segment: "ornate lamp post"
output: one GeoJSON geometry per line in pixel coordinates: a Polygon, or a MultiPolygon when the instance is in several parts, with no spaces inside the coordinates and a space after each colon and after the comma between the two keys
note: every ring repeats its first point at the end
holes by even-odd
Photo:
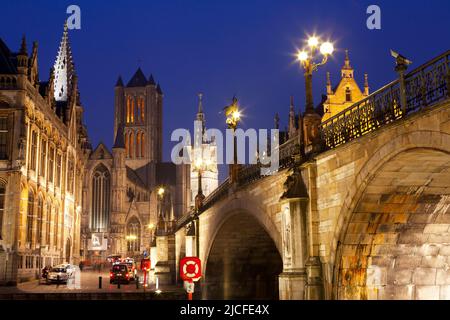
{"type": "Polygon", "coordinates": [[[321,43],[318,37],[313,36],[308,39],[308,48],[302,50],[297,53],[297,58],[304,70],[306,98],[306,104],[303,123],[304,129],[304,141],[306,146],[310,145],[315,143],[319,137],[318,132],[318,127],[321,121],[320,115],[317,114],[314,109],[312,85],[312,78],[313,72],[318,70],[318,68],[327,63],[329,56],[334,52],[334,45],[329,41],[321,43]],[[317,62],[316,62],[319,51],[323,58],[317,62]]]}
{"type": "Polygon", "coordinates": [[[233,130],[234,147],[233,154],[233,163],[230,167],[230,178],[232,183],[237,182],[237,172],[238,168],[237,163],[237,141],[235,132],[239,122],[241,118],[241,114],[239,110],[238,99],[234,96],[232,100],[232,104],[224,108],[226,117],[226,123],[229,129],[233,130]]]}

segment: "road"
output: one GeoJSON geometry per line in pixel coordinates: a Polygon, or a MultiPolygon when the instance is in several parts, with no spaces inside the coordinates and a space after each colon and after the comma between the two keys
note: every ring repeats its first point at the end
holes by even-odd
{"type": "MultiPolygon", "coordinates": [[[[88,271],[82,271],[80,274],[80,283],[79,288],[75,288],[69,284],[47,284],[42,281],[34,280],[18,284],[17,287],[0,287],[0,293],[56,293],[85,292],[87,293],[92,292],[102,293],[131,292],[144,292],[144,289],[142,282],[143,277],[140,275],[140,280],[139,289],[136,288],[136,282],[134,281],[130,282],[130,284],[125,284],[121,283],[120,289],[117,284],[109,284],[109,271],[88,271]],[[99,277],[102,277],[102,288],[99,290],[99,277]]],[[[163,291],[178,291],[183,290],[183,288],[176,286],[159,286],[159,290],[163,291]]],[[[151,283],[145,290],[154,292],[156,289],[154,283],[151,283]]]]}

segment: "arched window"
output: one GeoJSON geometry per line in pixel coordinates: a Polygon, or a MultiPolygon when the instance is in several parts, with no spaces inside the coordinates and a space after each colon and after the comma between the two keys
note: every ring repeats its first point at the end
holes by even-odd
{"type": "Polygon", "coordinates": [[[140,252],[140,242],[141,228],[139,220],[135,217],[134,217],[129,220],[129,221],[127,225],[127,234],[126,232],[127,248],[128,252],[140,252]]]}
{"type": "Polygon", "coordinates": [[[58,205],[56,205],[54,209],[54,231],[53,238],[54,236],[53,243],[54,246],[57,250],[58,248],[58,241],[59,223],[59,216],[60,214],[58,205]]]}
{"type": "Polygon", "coordinates": [[[129,152],[128,154],[130,158],[133,158],[134,156],[134,147],[133,149],[134,143],[134,133],[131,131],[130,130],[129,137],[129,152]]]}
{"type": "Polygon", "coordinates": [[[126,123],[130,123],[130,98],[131,97],[127,96],[126,103],[126,123]]]}
{"type": "Polygon", "coordinates": [[[346,90],[346,102],[350,102],[352,101],[351,92],[350,88],[347,87],[346,90]]]}
{"type": "Polygon", "coordinates": [[[129,98],[131,99],[130,106],[130,123],[134,123],[135,106],[135,100],[131,97],[129,98]]]}
{"type": "Polygon", "coordinates": [[[141,157],[145,157],[145,134],[143,131],[141,134],[141,157]]]}
{"type": "Polygon", "coordinates": [[[145,101],[144,97],[141,97],[141,122],[144,123],[145,121],[145,101]]]}
{"type": "Polygon", "coordinates": [[[140,122],[141,112],[141,99],[139,96],[137,99],[136,118],[136,122],[140,122]]]}
{"type": "Polygon", "coordinates": [[[50,201],[47,202],[46,213],[46,239],[45,244],[49,246],[50,246],[50,242],[51,236],[50,238],[51,228],[51,221],[53,221],[53,209],[52,205],[50,201]]]}
{"type": "Polygon", "coordinates": [[[34,218],[34,209],[35,211],[34,204],[34,195],[32,191],[30,190],[28,195],[27,214],[26,233],[26,242],[28,243],[32,241],[32,234],[34,218]]]}
{"type": "Polygon", "coordinates": [[[6,189],[4,185],[0,185],[0,239],[2,239],[3,234],[2,230],[3,230],[4,209],[5,209],[5,197],[6,189]]]}
{"type": "Polygon", "coordinates": [[[91,226],[91,230],[98,232],[106,231],[109,225],[110,211],[110,174],[107,168],[103,165],[99,165],[95,170],[93,175],[92,182],[92,197],[91,226]]]}
{"type": "Polygon", "coordinates": [[[43,223],[43,209],[44,211],[43,204],[43,200],[42,196],[39,196],[37,206],[37,215],[38,213],[37,224],[36,243],[38,244],[42,244],[42,240],[43,231],[42,233],[43,223]]]}
{"type": "Polygon", "coordinates": [[[139,131],[136,135],[136,157],[139,158],[141,157],[141,134],[139,131]]]}

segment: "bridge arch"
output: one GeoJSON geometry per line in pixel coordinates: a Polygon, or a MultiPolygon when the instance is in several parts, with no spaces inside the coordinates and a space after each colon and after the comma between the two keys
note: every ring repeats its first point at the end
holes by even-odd
{"type": "Polygon", "coordinates": [[[342,299],[409,299],[450,298],[450,280],[450,273],[447,277],[448,263],[446,253],[450,248],[450,235],[446,232],[450,224],[450,180],[450,135],[433,131],[415,131],[398,136],[382,146],[371,155],[355,178],[354,187],[349,190],[341,209],[338,219],[330,255],[333,271],[333,298],[342,299]]]}
{"type": "MultiPolygon", "coordinates": [[[[278,299],[278,276],[282,271],[283,264],[280,251],[281,245],[279,231],[269,215],[246,194],[241,192],[239,197],[223,203],[210,217],[212,219],[205,228],[205,238],[202,242],[205,246],[203,252],[204,269],[203,296],[209,299],[278,299]]],[[[208,218],[208,214],[202,217],[208,218]]]]}

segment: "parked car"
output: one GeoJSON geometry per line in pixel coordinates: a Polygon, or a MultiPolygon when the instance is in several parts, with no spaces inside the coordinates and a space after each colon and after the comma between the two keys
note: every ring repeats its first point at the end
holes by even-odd
{"type": "Polygon", "coordinates": [[[127,264],[123,263],[119,264],[117,264],[113,265],[110,271],[110,283],[114,283],[118,282],[125,283],[130,283],[130,281],[134,279],[133,271],[131,270],[127,264]]]}
{"type": "Polygon", "coordinates": [[[67,283],[68,280],[70,276],[68,269],[66,265],[57,265],[59,266],[52,267],[48,273],[46,279],[48,284],[49,283],[53,283],[58,282],[67,283]]]}

